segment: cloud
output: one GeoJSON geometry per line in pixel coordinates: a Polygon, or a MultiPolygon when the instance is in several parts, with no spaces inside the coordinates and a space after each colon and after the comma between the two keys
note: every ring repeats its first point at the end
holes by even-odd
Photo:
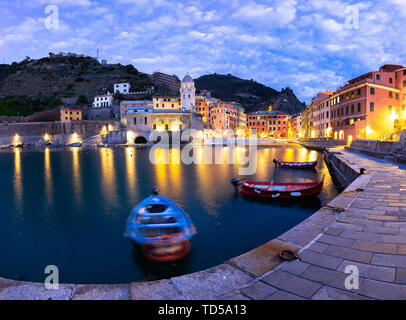
{"type": "Polygon", "coordinates": [[[194,0],[117,0],[113,1],[75,0],[43,0],[35,1],[22,0],[12,2],[0,1],[0,11],[6,13],[0,23],[0,45],[2,56],[9,62],[27,57],[43,57],[50,51],[71,51],[94,56],[98,48],[102,58],[110,62],[126,64],[132,63],[141,71],[150,73],[157,70],[181,76],[189,71],[195,77],[208,73],[232,73],[243,78],[254,79],[275,88],[292,87],[297,95],[308,102],[317,91],[334,89],[346,80],[378,68],[385,63],[406,64],[406,51],[401,36],[406,15],[406,6],[404,0],[375,1],[371,0],[217,0],[198,1],[194,0]],[[47,4],[55,4],[60,7],[59,14],[60,22],[58,30],[47,30],[44,25],[45,14],[44,9],[47,4]],[[348,6],[355,6],[359,11],[359,29],[348,29],[345,25],[348,6]]]}
{"type": "Polygon", "coordinates": [[[267,25],[269,29],[270,28],[277,27],[282,27],[287,25],[291,23],[294,19],[296,15],[296,1],[292,0],[275,0],[273,6],[262,4],[252,1],[241,7],[238,11],[233,14],[233,18],[238,20],[255,24],[267,25]]]}

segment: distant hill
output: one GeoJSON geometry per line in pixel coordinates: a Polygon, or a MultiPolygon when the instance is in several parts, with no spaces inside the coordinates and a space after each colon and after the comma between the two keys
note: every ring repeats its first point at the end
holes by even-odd
{"type": "Polygon", "coordinates": [[[240,103],[245,106],[247,112],[252,112],[260,110],[267,110],[270,105],[276,110],[278,110],[292,114],[298,113],[303,111],[306,105],[298,100],[296,96],[290,88],[282,89],[281,92],[252,80],[245,80],[229,74],[226,75],[216,74],[205,75],[195,80],[196,86],[198,90],[207,90],[211,91],[213,97],[226,101],[235,101],[240,103]]]}
{"type": "Polygon", "coordinates": [[[80,104],[90,104],[94,96],[108,91],[113,92],[113,83],[130,82],[132,91],[145,91],[153,86],[150,76],[139,71],[131,65],[112,64],[102,65],[96,59],[89,57],[81,57],[57,55],[36,60],[27,60],[9,65],[0,65],[0,97],[7,97],[0,100],[0,114],[9,115],[28,115],[35,112],[54,108],[56,103],[62,98],[79,98],[80,104]]]}
{"type": "MultiPolygon", "coordinates": [[[[27,59],[19,63],[14,62],[10,65],[0,63],[0,115],[17,116],[27,116],[40,111],[50,110],[61,105],[63,101],[71,100],[76,101],[78,105],[90,105],[94,96],[108,92],[113,92],[113,83],[127,82],[131,83],[131,91],[144,91],[154,86],[150,75],[138,71],[133,65],[109,64],[100,64],[96,58],[81,56],[73,56],[49,55],[51,56],[35,60],[27,59]]],[[[206,89],[211,91],[213,96],[225,101],[237,101],[245,107],[247,112],[251,112],[259,110],[266,110],[270,104],[276,109],[292,114],[304,111],[305,104],[300,102],[290,88],[283,89],[281,92],[263,85],[252,80],[246,80],[230,75],[211,74],[203,76],[195,80],[197,89],[206,89]]],[[[157,91],[136,98],[143,99],[150,99],[153,94],[165,94],[165,92],[157,91]]]]}

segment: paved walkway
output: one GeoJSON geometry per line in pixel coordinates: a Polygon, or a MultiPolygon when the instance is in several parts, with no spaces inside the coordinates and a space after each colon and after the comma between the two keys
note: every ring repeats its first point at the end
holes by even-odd
{"type": "Polygon", "coordinates": [[[310,244],[299,252],[300,260],[282,264],[246,287],[236,291],[228,296],[229,299],[406,299],[406,167],[400,167],[393,163],[339,150],[341,159],[357,169],[362,167],[367,169],[367,174],[358,178],[362,191],[356,189],[348,190],[341,197],[348,197],[344,212],[340,213],[310,244]],[[348,265],[358,266],[360,278],[358,290],[346,290],[344,281],[348,275],[343,272],[348,265]]]}

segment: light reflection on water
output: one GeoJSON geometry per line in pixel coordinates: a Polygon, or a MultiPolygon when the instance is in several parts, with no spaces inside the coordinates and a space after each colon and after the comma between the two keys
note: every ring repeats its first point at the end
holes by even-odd
{"type": "Polygon", "coordinates": [[[228,259],[241,254],[276,237],[305,219],[337,194],[323,160],[319,162],[317,171],[306,171],[275,168],[272,160],[276,158],[287,161],[309,161],[317,159],[319,153],[300,148],[270,147],[258,148],[257,174],[244,178],[267,181],[289,181],[300,182],[320,179],[326,173],[325,187],[318,200],[306,201],[290,204],[259,201],[242,197],[235,192],[229,181],[233,177],[238,177],[238,169],[246,160],[248,148],[240,146],[235,148],[224,147],[216,154],[200,147],[195,150],[199,165],[186,165],[181,162],[181,149],[157,149],[151,157],[159,164],[151,165],[148,148],[140,150],[131,147],[117,150],[108,148],[90,149],[70,148],[65,151],[49,149],[42,152],[19,151],[0,154],[0,188],[5,191],[2,195],[2,214],[0,218],[0,253],[9,258],[0,264],[0,276],[11,278],[17,273],[29,281],[43,281],[43,270],[46,265],[55,264],[60,268],[61,281],[81,283],[117,283],[162,278],[198,271],[221,263],[228,259]],[[138,202],[147,197],[155,185],[161,190],[162,195],[172,199],[188,212],[199,232],[192,240],[192,254],[188,259],[172,267],[151,265],[133,250],[131,243],[123,235],[126,219],[131,210],[138,202]],[[218,164],[204,164],[217,157],[218,164]],[[49,212],[45,219],[43,213],[45,207],[49,212]],[[226,164],[227,159],[232,159],[235,164],[226,164]],[[9,198],[15,201],[5,201],[9,198]]]}

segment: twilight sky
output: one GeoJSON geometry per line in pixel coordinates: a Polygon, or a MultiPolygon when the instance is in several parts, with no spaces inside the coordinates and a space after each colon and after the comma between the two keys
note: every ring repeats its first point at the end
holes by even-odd
{"type": "Polygon", "coordinates": [[[246,79],[253,79],[279,90],[284,87],[291,86],[299,98],[307,102],[320,90],[334,90],[348,79],[379,68],[383,63],[406,64],[406,0],[365,1],[323,0],[176,0],[13,0],[0,0],[0,63],[9,63],[22,60],[27,56],[38,58],[45,56],[50,52],[73,52],[96,56],[96,48],[100,49],[99,57],[113,63],[132,64],[142,72],[161,71],[181,77],[188,71],[194,77],[210,73],[230,73],[246,79]],[[59,15],[58,26],[48,17],[51,13],[45,10],[48,5],[56,5],[59,15]]]}

